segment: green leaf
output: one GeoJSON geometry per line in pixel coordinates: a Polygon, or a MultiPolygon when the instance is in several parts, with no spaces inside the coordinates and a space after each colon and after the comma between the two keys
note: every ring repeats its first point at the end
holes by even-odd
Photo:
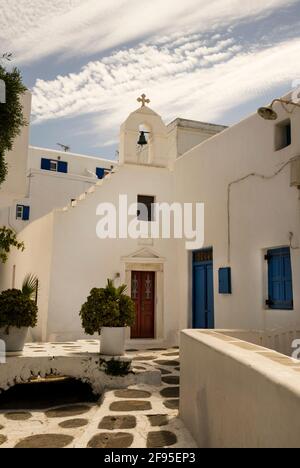
{"type": "MultiPolygon", "coordinates": [[[[8,72],[0,62],[0,79],[5,82],[6,90],[6,103],[0,103],[0,185],[3,183],[7,175],[7,164],[5,160],[5,153],[11,150],[16,137],[21,133],[22,128],[28,124],[23,115],[23,108],[20,97],[24,94],[27,88],[23,84],[20,71],[16,68],[8,72]]],[[[10,54],[4,54],[3,58],[10,60],[11,56],[10,54]]]]}
{"type": "Polygon", "coordinates": [[[38,293],[39,286],[39,282],[38,277],[32,274],[28,274],[25,278],[22,285],[22,293],[26,296],[31,299],[34,299],[37,293],[38,293]]]}
{"type": "Polygon", "coordinates": [[[16,233],[12,230],[4,226],[0,229],[0,260],[3,264],[4,263],[6,262],[8,258],[8,254],[10,253],[11,247],[14,247],[24,252],[25,246],[23,242],[18,242],[16,233]]]}

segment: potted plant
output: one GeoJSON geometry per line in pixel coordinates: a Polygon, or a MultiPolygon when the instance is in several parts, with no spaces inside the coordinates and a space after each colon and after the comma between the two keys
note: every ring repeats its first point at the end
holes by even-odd
{"type": "Polygon", "coordinates": [[[21,290],[16,289],[12,289],[4,291],[0,294],[0,340],[4,341],[5,343],[6,354],[15,355],[22,353],[26,339],[29,327],[35,327],[37,323],[37,317],[38,309],[33,298],[37,293],[38,287],[38,279],[32,275],[27,275],[23,283],[21,290]]]}
{"type": "Polygon", "coordinates": [[[125,294],[126,288],[126,284],[116,288],[112,280],[108,280],[106,288],[93,288],[86,302],[82,307],[80,314],[83,328],[87,334],[92,335],[96,333],[101,334],[101,355],[118,356],[124,355],[125,351],[126,327],[133,326],[135,319],[135,305],[133,301],[129,296],[125,294]]]}

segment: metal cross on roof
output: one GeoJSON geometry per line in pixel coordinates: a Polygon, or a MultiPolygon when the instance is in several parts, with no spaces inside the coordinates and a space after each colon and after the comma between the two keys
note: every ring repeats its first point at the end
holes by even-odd
{"type": "Polygon", "coordinates": [[[142,107],[144,107],[151,102],[150,99],[147,99],[145,94],[141,94],[143,95],[136,100],[142,104],[141,108],[142,107]]]}

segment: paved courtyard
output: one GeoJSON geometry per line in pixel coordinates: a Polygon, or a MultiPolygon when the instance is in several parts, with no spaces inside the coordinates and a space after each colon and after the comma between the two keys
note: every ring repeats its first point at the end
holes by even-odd
{"type": "MultiPolygon", "coordinates": [[[[83,401],[61,405],[54,401],[49,401],[49,407],[36,410],[29,410],[25,407],[20,408],[20,404],[16,401],[16,409],[0,409],[0,448],[83,448],[87,447],[96,448],[162,448],[166,447],[181,448],[196,448],[195,442],[178,417],[180,374],[179,349],[174,348],[139,351],[129,349],[127,353],[132,357],[134,371],[140,372],[152,365],[162,372],[162,383],[159,387],[141,384],[131,386],[127,389],[105,391],[98,402],[87,402],[83,401]]],[[[29,345],[36,347],[36,351],[42,353],[45,345],[29,345]]],[[[63,344],[70,347],[70,351],[79,345],[75,343],[63,344]]]]}

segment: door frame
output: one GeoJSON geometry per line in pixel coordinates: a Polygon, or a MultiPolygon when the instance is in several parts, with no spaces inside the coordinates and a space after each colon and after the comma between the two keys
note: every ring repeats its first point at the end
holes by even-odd
{"type": "MultiPolygon", "coordinates": [[[[127,286],[127,294],[131,297],[131,277],[133,271],[154,272],[155,274],[155,288],[154,311],[154,340],[161,340],[165,339],[164,316],[164,268],[165,258],[161,257],[151,249],[146,248],[141,250],[128,257],[123,257],[122,260],[125,270],[125,283],[127,286]]],[[[128,332],[127,338],[131,340],[130,333],[130,329],[128,332]]],[[[137,339],[131,339],[134,341],[137,339]]]]}
{"type": "Polygon", "coordinates": [[[195,320],[195,266],[200,265],[212,265],[212,271],[213,279],[212,277],[213,285],[213,315],[214,329],[215,327],[215,303],[214,290],[215,292],[214,283],[214,264],[213,247],[205,247],[203,248],[192,251],[191,255],[192,261],[191,260],[192,266],[192,276],[191,274],[192,280],[192,302],[191,300],[192,305],[192,309],[191,324],[192,328],[194,328],[195,320]],[[198,252],[209,252],[207,251],[211,251],[211,260],[204,260],[199,262],[195,262],[194,259],[194,255],[198,252]]]}
{"type": "MultiPolygon", "coordinates": [[[[150,271],[146,271],[136,270],[131,272],[131,280],[134,273],[137,274],[144,273],[153,275],[153,289],[154,287],[153,296],[153,337],[146,337],[148,338],[142,337],[133,337],[131,333],[131,340],[137,340],[152,339],[152,340],[156,338],[155,336],[155,332],[156,326],[155,328],[156,322],[155,312],[156,292],[156,272],[150,271]]],[[[140,284],[139,290],[139,294],[141,294],[142,290],[142,285],[140,284]]],[[[132,285],[132,280],[131,283],[132,285]]]]}

